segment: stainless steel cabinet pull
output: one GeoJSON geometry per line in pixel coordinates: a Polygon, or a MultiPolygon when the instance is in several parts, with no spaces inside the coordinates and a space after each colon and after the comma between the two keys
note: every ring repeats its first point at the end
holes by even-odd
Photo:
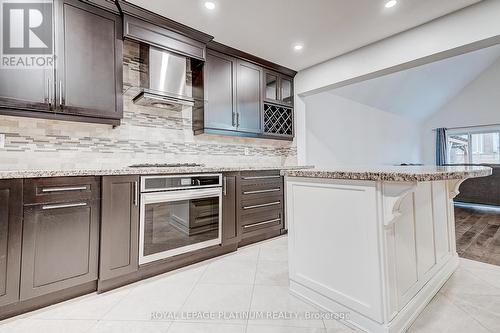
{"type": "Polygon", "coordinates": [[[76,203],[72,204],[62,204],[46,205],[42,206],[42,209],[45,210],[60,209],[65,208],[69,208],[86,206],[88,204],[86,203],[76,203]]]}
{"type": "Polygon", "coordinates": [[[269,220],[252,224],[243,226],[243,228],[248,228],[256,226],[268,224],[276,222],[281,221],[281,218],[277,218],[275,219],[269,220]]]}
{"type": "Polygon", "coordinates": [[[254,176],[246,177],[242,177],[243,180],[251,180],[264,179],[268,179],[279,178],[282,176],[278,175],[271,175],[269,176],[254,176]]]}
{"type": "Polygon", "coordinates": [[[227,177],[224,177],[223,180],[223,195],[226,196],[227,194],[227,177]]]}
{"type": "Polygon", "coordinates": [[[47,80],[47,97],[46,101],[49,106],[50,109],[51,107],[52,102],[51,89],[51,80],[49,77],[47,80]]]}
{"type": "Polygon", "coordinates": [[[139,190],[138,183],[137,181],[133,183],[133,188],[134,194],[133,205],[136,206],[138,205],[138,192],[139,190]]]}
{"type": "Polygon", "coordinates": [[[69,191],[76,191],[87,190],[87,186],[77,186],[73,187],[60,187],[44,188],[42,189],[42,193],[64,192],[69,191]]]}
{"type": "Polygon", "coordinates": [[[263,204],[248,206],[244,206],[243,208],[244,210],[258,208],[265,207],[269,206],[278,205],[282,202],[281,201],[277,201],[275,202],[267,203],[263,204]]]}
{"type": "Polygon", "coordinates": [[[60,80],[59,83],[59,103],[62,107],[64,105],[63,92],[63,87],[62,80],[60,80]]]}
{"type": "Polygon", "coordinates": [[[261,190],[249,191],[245,191],[242,193],[246,195],[250,194],[267,193],[272,192],[276,192],[282,190],[279,188],[275,188],[273,189],[261,190]]]}

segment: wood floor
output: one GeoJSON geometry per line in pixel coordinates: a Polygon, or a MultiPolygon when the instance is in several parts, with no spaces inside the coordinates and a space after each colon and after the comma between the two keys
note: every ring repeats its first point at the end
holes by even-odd
{"type": "Polygon", "coordinates": [[[459,206],[455,206],[456,229],[457,251],[460,257],[500,266],[500,208],[492,208],[476,206],[467,207],[459,206]]]}

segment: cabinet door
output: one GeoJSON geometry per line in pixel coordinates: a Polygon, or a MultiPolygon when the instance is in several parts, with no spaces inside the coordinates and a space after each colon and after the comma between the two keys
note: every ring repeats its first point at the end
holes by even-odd
{"type": "MultiPolygon", "coordinates": [[[[6,41],[3,53],[4,61],[11,60],[10,65],[0,67],[0,107],[19,109],[24,109],[46,111],[50,111],[53,93],[54,78],[53,49],[53,44],[51,30],[53,29],[52,18],[52,1],[44,1],[46,2],[29,5],[37,6],[46,21],[43,21],[43,25],[34,33],[30,31],[32,38],[25,38],[15,44],[15,48],[9,49],[6,41]],[[33,49],[33,44],[39,46],[39,49],[33,49]],[[35,64],[28,64],[33,61],[35,64]],[[20,47],[19,51],[15,50],[20,47]]],[[[19,16],[23,14],[25,4],[3,2],[2,6],[11,6],[16,9],[19,16]]],[[[16,18],[18,23],[23,17],[16,18]]],[[[11,39],[9,45],[13,43],[11,39]]]]}
{"type": "Polygon", "coordinates": [[[107,118],[122,118],[122,60],[121,19],[116,15],[78,1],[70,0],[58,1],[56,14],[57,22],[56,52],[58,56],[56,102],[61,110],[68,113],[107,118]]]}
{"type": "Polygon", "coordinates": [[[284,103],[289,105],[293,105],[293,79],[289,77],[281,76],[280,81],[280,101],[284,103]]]}
{"type": "Polygon", "coordinates": [[[2,306],[19,301],[20,262],[21,258],[22,213],[22,180],[0,180],[0,306],[2,306]]]}
{"type": "Polygon", "coordinates": [[[267,100],[273,101],[277,101],[279,98],[279,76],[277,73],[265,71],[264,74],[264,98],[267,100]]]}
{"type": "Polygon", "coordinates": [[[234,108],[236,92],[236,76],[235,59],[226,55],[213,51],[208,51],[205,66],[206,83],[205,86],[205,97],[207,101],[205,113],[205,128],[228,130],[235,130],[235,112],[234,108]]]}
{"type": "Polygon", "coordinates": [[[101,280],[109,279],[133,272],[138,269],[138,241],[139,219],[138,193],[139,189],[139,178],[136,176],[111,176],[102,178],[102,204],[101,237],[100,276],[101,280]]]}
{"type": "Polygon", "coordinates": [[[26,206],[24,210],[24,222],[22,251],[21,300],[24,300],[86,283],[97,279],[98,266],[99,210],[99,201],[87,201],[67,202],[59,204],[50,204],[26,206]]]}
{"type": "Polygon", "coordinates": [[[239,241],[239,229],[237,222],[237,203],[236,180],[236,176],[224,176],[223,187],[223,199],[222,203],[223,211],[222,220],[222,240],[223,244],[226,244],[239,241]]]}
{"type": "Polygon", "coordinates": [[[238,131],[260,134],[261,132],[261,119],[262,97],[262,69],[259,67],[243,61],[238,61],[237,82],[237,119],[238,131]]]}

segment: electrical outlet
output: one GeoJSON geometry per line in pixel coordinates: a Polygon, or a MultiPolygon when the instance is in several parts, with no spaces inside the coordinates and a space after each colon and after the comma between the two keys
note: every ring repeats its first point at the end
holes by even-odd
{"type": "Polygon", "coordinates": [[[3,149],[5,146],[5,134],[0,134],[0,149],[3,149]]]}
{"type": "Polygon", "coordinates": [[[244,150],[244,154],[245,156],[249,156],[250,155],[250,151],[249,148],[246,147],[244,150]]]}

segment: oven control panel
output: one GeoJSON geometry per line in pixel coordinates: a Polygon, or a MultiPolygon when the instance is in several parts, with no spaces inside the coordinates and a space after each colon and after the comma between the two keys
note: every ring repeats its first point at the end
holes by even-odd
{"type": "Polygon", "coordinates": [[[141,192],[149,192],[164,191],[184,189],[202,188],[213,187],[218,187],[222,186],[222,174],[213,174],[205,175],[201,175],[185,175],[163,176],[147,176],[141,177],[141,192]]]}

